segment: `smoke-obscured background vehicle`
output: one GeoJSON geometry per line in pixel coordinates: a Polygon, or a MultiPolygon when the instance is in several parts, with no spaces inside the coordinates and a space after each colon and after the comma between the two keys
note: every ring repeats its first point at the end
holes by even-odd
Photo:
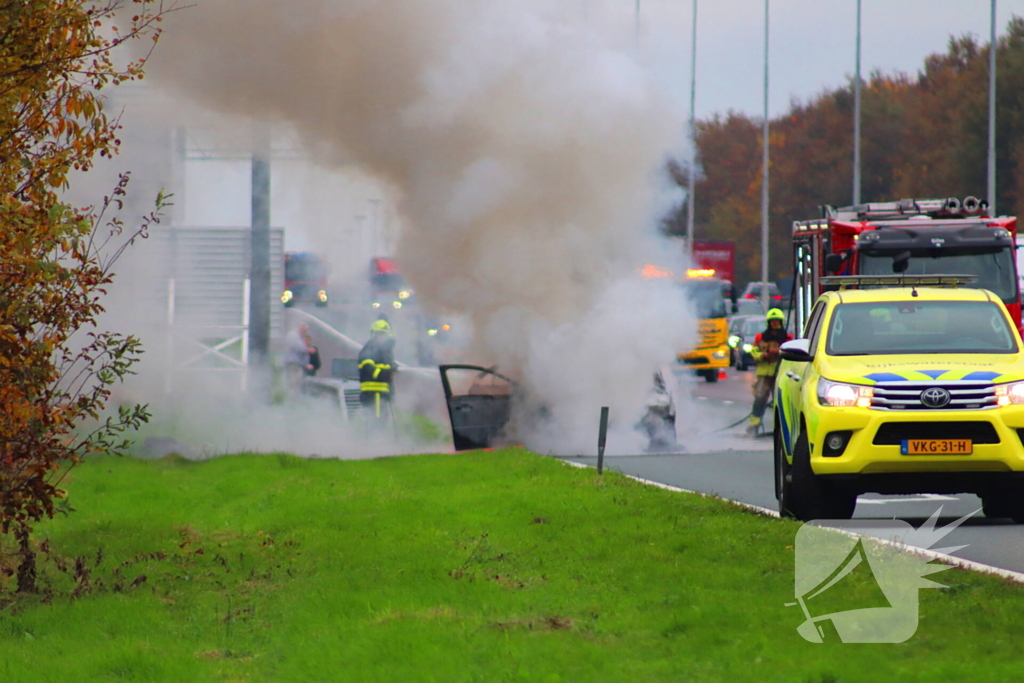
{"type": "Polygon", "coordinates": [[[694,307],[699,323],[697,345],[692,349],[680,352],[676,360],[692,369],[709,383],[718,382],[719,372],[730,365],[730,350],[728,344],[729,337],[727,319],[731,302],[723,294],[722,281],[714,277],[708,277],[702,272],[691,271],[688,277],[679,284],[694,307]]]}
{"type": "Polygon", "coordinates": [[[281,301],[286,307],[290,307],[299,302],[311,302],[320,307],[326,307],[328,303],[328,288],[327,279],[330,273],[330,267],[327,261],[320,255],[309,252],[291,252],[285,254],[285,289],[281,297],[281,301]]]}
{"type": "Polygon", "coordinates": [[[738,316],[730,319],[729,338],[729,345],[731,349],[731,365],[740,371],[744,371],[755,364],[751,353],[753,341],[758,333],[766,328],[765,315],[751,315],[749,316],[738,316]]]}

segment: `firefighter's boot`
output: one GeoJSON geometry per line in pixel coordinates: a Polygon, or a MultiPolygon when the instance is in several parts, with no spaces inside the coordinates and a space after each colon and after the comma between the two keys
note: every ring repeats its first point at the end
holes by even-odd
{"type": "Polygon", "coordinates": [[[752,436],[757,434],[760,431],[762,423],[761,417],[751,415],[748,421],[747,434],[752,436]]]}

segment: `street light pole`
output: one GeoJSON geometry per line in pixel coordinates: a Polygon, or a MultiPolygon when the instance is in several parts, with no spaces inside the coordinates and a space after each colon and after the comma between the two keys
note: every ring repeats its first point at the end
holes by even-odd
{"type": "Polygon", "coordinates": [[[271,180],[271,131],[266,127],[260,126],[255,130],[251,160],[251,260],[250,265],[249,330],[248,353],[255,365],[263,366],[268,362],[270,349],[271,319],[270,301],[271,297],[271,208],[270,204],[271,180]]]}
{"type": "Polygon", "coordinates": [[[694,233],[695,197],[696,152],[695,107],[696,73],[697,10],[697,0],[693,0],[692,20],[691,57],[691,81],[689,123],[691,150],[690,155],[687,204],[687,217],[686,246],[688,255],[692,257],[694,233]]]}
{"type": "Polygon", "coordinates": [[[364,249],[364,234],[363,223],[366,217],[363,215],[356,215],[353,217],[356,222],[357,243],[355,264],[353,274],[358,275],[360,264],[366,256],[364,249]]]}
{"type": "Polygon", "coordinates": [[[764,102],[762,140],[762,195],[761,254],[761,282],[765,283],[762,287],[762,306],[767,312],[768,308],[768,269],[769,221],[769,60],[769,0],[765,0],[764,70],[764,102]]]}
{"type": "Polygon", "coordinates": [[[368,201],[374,206],[373,221],[373,246],[374,252],[373,256],[382,256],[379,252],[379,241],[380,243],[378,216],[378,210],[379,206],[382,201],[381,199],[369,199],[368,201]]]}
{"type": "Polygon", "coordinates": [[[991,0],[990,52],[989,75],[988,147],[987,156],[987,199],[989,207],[989,215],[996,216],[996,111],[997,63],[996,57],[997,49],[997,20],[996,16],[997,0],[991,0]]]}
{"type": "Polygon", "coordinates": [[[862,0],[857,0],[856,33],[856,44],[854,96],[854,133],[853,166],[853,204],[858,206],[861,202],[861,98],[862,92],[861,69],[861,18],[862,14],[861,9],[862,0]]]}
{"type": "Polygon", "coordinates": [[[639,52],[640,32],[640,0],[636,0],[635,9],[635,25],[634,46],[636,51],[639,52]]]}

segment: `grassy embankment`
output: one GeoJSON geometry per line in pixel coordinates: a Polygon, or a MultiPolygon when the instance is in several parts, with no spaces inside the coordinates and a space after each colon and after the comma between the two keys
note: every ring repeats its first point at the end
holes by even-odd
{"type": "Polygon", "coordinates": [[[75,513],[42,526],[52,557],[85,557],[76,599],[73,565],[64,573],[42,555],[52,597],[13,598],[0,587],[0,681],[22,683],[37,681],[565,681],[1002,681],[1019,679],[1024,667],[1016,635],[1024,630],[1024,588],[956,569],[935,576],[953,589],[921,591],[921,624],[916,637],[901,645],[811,645],[794,630],[803,617],[792,603],[794,523],[757,517],[721,501],[649,488],[617,475],[571,468],[554,460],[515,450],[450,456],[421,456],[354,462],[245,455],[200,462],[98,458],[73,471],[70,489],[75,513]]]}

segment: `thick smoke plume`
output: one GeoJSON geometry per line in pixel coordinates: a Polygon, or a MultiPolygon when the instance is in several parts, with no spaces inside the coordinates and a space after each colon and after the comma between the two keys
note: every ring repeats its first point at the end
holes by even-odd
{"type": "Polygon", "coordinates": [[[396,253],[420,299],[435,310],[469,315],[476,333],[476,360],[517,377],[553,415],[551,430],[519,436],[544,451],[592,451],[599,405],[609,405],[625,434],[641,414],[654,369],[690,340],[693,327],[671,287],[641,282],[637,271],[652,256],[658,168],[678,140],[679,119],[660,98],[642,67],[594,33],[528,1],[478,2],[467,0],[200,0],[194,8],[175,14],[150,68],[158,80],[218,111],[292,125],[313,157],[326,166],[358,165],[388,185],[405,227],[396,253]]]}

